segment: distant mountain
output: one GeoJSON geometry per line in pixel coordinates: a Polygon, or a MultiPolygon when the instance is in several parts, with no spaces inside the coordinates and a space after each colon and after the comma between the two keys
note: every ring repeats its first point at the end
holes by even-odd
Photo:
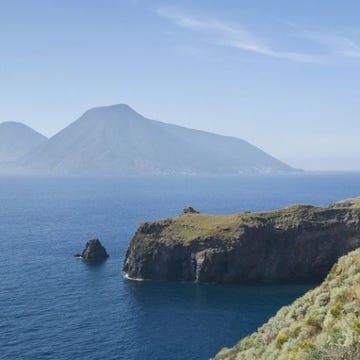
{"type": "Polygon", "coordinates": [[[288,172],[294,169],[245,141],[237,138],[222,136],[147,119],[136,112],[127,105],[115,105],[111,106],[94,108],[86,112],[76,121],[58,133],[43,144],[24,156],[18,163],[19,172],[38,174],[59,175],[154,175],[177,174],[223,174],[288,172]]]}
{"type": "Polygon", "coordinates": [[[29,127],[21,123],[15,122],[4,122],[0,124],[0,162],[4,162],[13,161],[24,155],[47,140],[47,138],[29,127]]]}

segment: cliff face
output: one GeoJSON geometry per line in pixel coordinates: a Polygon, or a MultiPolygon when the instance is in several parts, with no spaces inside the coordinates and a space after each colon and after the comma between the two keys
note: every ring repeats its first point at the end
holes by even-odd
{"type": "Polygon", "coordinates": [[[323,279],[339,257],[360,246],[360,199],[353,199],[337,203],[325,208],[300,205],[293,206],[276,211],[259,213],[244,213],[232,215],[210,215],[198,213],[194,211],[186,211],[178,217],[141,225],[129,245],[124,264],[123,271],[131,278],[209,282],[289,281],[311,281],[323,279]]]}
{"type": "Polygon", "coordinates": [[[255,333],[243,339],[231,349],[223,348],[214,360],[327,360],[351,360],[360,359],[360,250],[356,250],[340,259],[320,286],[310,291],[289,306],[284,307],[271,319],[255,333]]]}

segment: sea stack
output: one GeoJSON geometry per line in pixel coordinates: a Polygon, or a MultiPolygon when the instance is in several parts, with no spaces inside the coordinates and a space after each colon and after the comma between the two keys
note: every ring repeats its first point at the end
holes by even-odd
{"type": "Polygon", "coordinates": [[[106,260],[109,256],[105,249],[102,245],[99,239],[92,239],[87,242],[85,247],[82,253],[77,255],[75,255],[75,257],[79,257],[85,260],[92,261],[101,261],[106,260]]]}

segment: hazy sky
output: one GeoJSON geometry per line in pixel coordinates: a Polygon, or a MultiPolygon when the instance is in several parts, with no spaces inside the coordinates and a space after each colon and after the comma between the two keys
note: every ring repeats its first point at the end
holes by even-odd
{"type": "Polygon", "coordinates": [[[0,0],[0,121],[21,121],[49,136],[74,120],[91,107],[125,102],[147,117],[185,126],[243,138],[296,167],[324,170],[360,170],[360,2],[319,0],[279,1],[202,0],[197,1],[65,0],[58,1],[44,0],[0,0]]]}

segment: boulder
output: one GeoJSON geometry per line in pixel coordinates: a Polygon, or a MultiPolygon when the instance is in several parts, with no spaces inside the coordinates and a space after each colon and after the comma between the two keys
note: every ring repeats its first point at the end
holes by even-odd
{"type": "Polygon", "coordinates": [[[197,214],[201,213],[192,207],[190,206],[188,207],[183,210],[183,214],[197,214]]]}

